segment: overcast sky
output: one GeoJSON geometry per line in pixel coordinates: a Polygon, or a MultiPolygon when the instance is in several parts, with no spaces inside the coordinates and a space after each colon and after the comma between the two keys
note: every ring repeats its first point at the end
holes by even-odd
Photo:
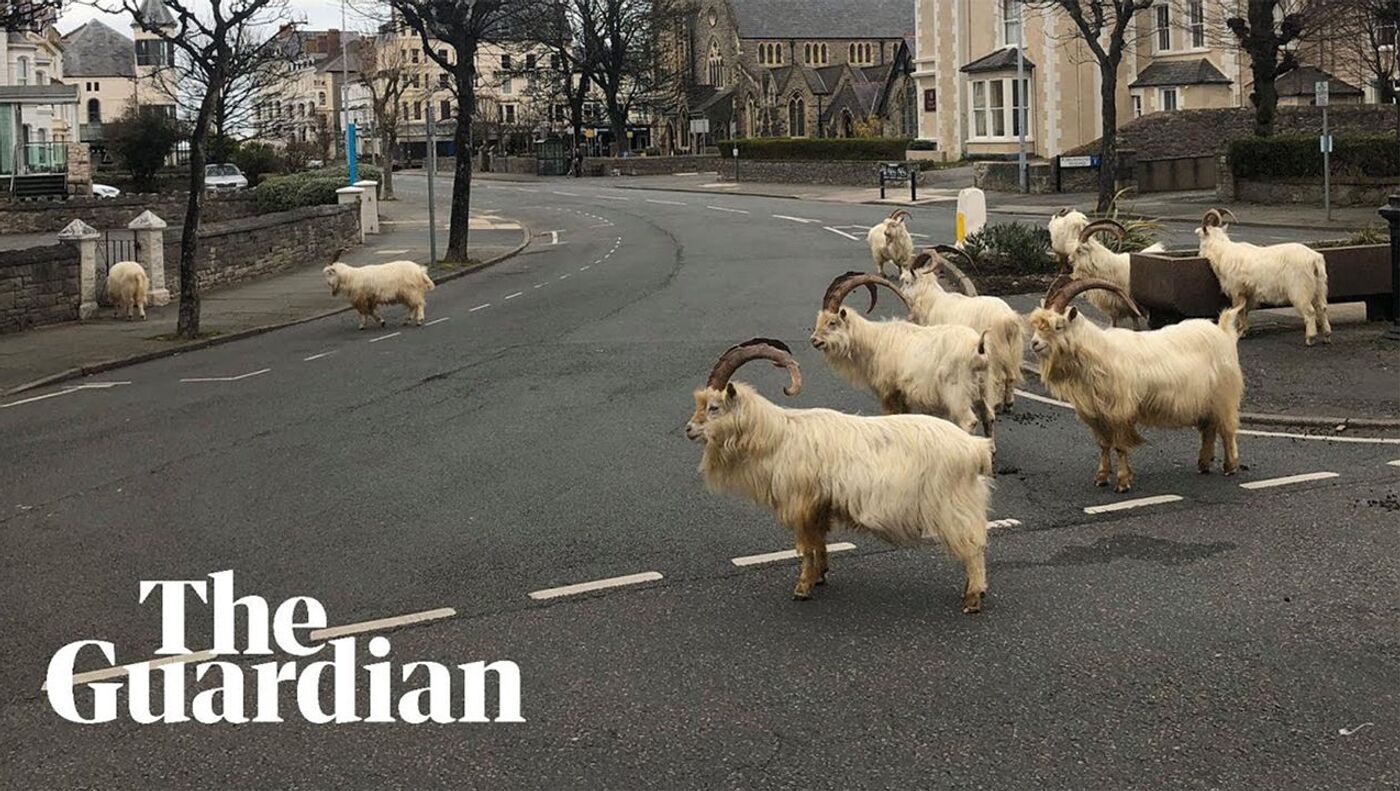
{"type": "MultiPolygon", "coordinates": [[[[341,3],[337,0],[289,0],[288,4],[293,19],[304,22],[310,29],[341,28],[341,3]]],[[[109,25],[130,36],[130,18],[125,15],[105,14],[89,6],[73,3],[62,15],[57,26],[60,31],[65,33],[93,18],[100,18],[109,25]]],[[[346,20],[348,29],[369,29],[373,25],[363,16],[352,9],[347,12],[346,20]]],[[[360,3],[364,0],[353,0],[360,3]]]]}

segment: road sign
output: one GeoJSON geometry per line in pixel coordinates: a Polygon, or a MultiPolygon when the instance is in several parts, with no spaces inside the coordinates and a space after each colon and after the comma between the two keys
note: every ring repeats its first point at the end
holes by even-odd
{"type": "Polygon", "coordinates": [[[1320,152],[1327,154],[1333,153],[1333,136],[1329,134],[1324,136],[1320,137],[1320,152]]]}
{"type": "Polygon", "coordinates": [[[705,118],[699,119],[691,119],[690,124],[690,134],[708,134],[710,131],[710,124],[709,119],[705,118]]]}
{"type": "Polygon", "coordinates": [[[1325,80],[1315,82],[1315,104],[1319,107],[1325,107],[1329,106],[1330,98],[1330,83],[1325,80]]]}
{"type": "Polygon", "coordinates": [[[1096,155],[1088,156],[1062,156],[1059,161],[1061,168],[1082,168],[1097,167],[1099,163],[1099,157],[1096,155]]]}

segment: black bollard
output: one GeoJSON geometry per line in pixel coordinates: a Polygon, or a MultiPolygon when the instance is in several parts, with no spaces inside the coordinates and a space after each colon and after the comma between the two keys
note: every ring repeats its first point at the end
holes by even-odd
{"type": "Polygon", "coordinates": [[[1387,205],[1379,210],[1379,214],[1388,222],[1390,231],[1391,275],[1392,281],[1391,310],[1392,325],[1383,336],[1387,340],[1400,341],[1400,194],[1391,194],[1387,205]]]}

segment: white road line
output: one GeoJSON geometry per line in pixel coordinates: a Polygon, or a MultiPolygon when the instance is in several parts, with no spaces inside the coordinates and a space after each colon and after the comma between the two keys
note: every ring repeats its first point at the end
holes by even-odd
{"type": "Polygon", "coordinates": [[[591,265],[584,265],[579,268],[580,272],[589,270],[591,267],[591,265]]]}
{"type": "Polygon", "coordinates": [[[1392,466],[1400,467],[1400,459],[1387,462],[1387,465],[1392,466]]]}
{"type": "MultiPolygon", "coordinates": [[[[212,659],[217,655],[212,651],[207,650],[188,654],[161,657],[153,660],[128,664],[89,672],[74,674],[71,680],[74,686],[128,675],[130,670],[143,665],[152,668],[173,664],[201,663],[212,659]]],[[[45,682],[41,687],[41,691],[48,690],[45,682]]]]}
{"type": "Polygon", "coordinates": [[[538,193],[540,190],[529,188],[523,188],[517,187],[516,189],[519,191],[529,193],[538,193]]]}
{"type": "Polygon", "coordinates": [[[606,199],[621,201],[630,201],[631,198],[623,196],[608,195],[600,194],[595,197],[606,199]]]}
{"type": "Polygon", "coordinates": [[[407,249],[382,249],[375,251],[380,255],[392,255],[405,254],[410,251],[407,249]]]}
{"type": "Polygon", "coordinates": [[[561,274],[558,279],[560,280],[564,280],[568,278],[570,276],[567,274],[561,274]]]}
{"type": "Polygon", "coordinates": [[[528,594],[530,598],[537,600],[545,600],[605,589],[648,582],[662,579],[663,575],[658,572],[651,571],[635,574],[604,579],[535,591],[528,594]]]}
{"type": "Polygon", "coordinates": [[[504,301],[508,301],[523,295],[523,292],[518,291],[504,297],[504,301]]]}
{"type": "Polygon", "coordinates": [[[1239,487],[1251,490],[1269,488],[1305,482],[1339,477],[1338,473],[1326,471],[1302,474],[1242,483],[1239,487]]]}
{"type": "Polygon", "coordinates": [[[858,237],[833,227],[828,226],[824,226],[824,229],[849,239],[856,241],[860,241],[858,237]]]}
{"type": "Polygon", "coordinates": [[[401,335],[401,331],[397,331],[395,332],[380,336],[369,340],[368,343],[375,343],[401,335]]]}
{"type": "Polygon", "coordinates": [[[680,176],[695,176],[699,175],[699,172],[680,172],[673,175],[680,176]]]}
{"type": "Polygon", "coordinates": [[[235,376],[219,377],[207,377],[185,378],[178,380],[182,383],[230,382],[238,381],[270,372],[271,368],[265,368],[259,370],[235,376]]]}
{"type": "Polygon", "coordinates": [[[422,326],[426,327],[448,321],[452,317],[443,317],[427,322],[422,326]]]}
{"type": "Polygon", "coordinates": [[[303,361],[309,362],[318,359],[334,354],[336,352],[333,350],[310,355],[312,356],[305,357],[303,361]]]}
{"type": "Polygon", "coordinates": [[[688,204],[682,202],[656,199],[647,199],[646,202],[661,205],[667,205],[684,206],[688,204]]]}
{"type": "Polygon", "coordinates": [[[1074,408],[1069,403],[1040,395],[1019,389],[1015,389],[1015,394],[1019,396],[1027,398],[1034,401],[1067,408],[1074,408]]]}
{"type": "Polygon", "coordinates": [[[562,191],[553,191],[553,194],[563,196],[574,197],[578,197],[579,195],[575,193],[566,192],[562,191]]]}
{"type": "MultiPolygon", "coordinates": [[[[743,567],[763,564],[786,560],[797,559],[796,550],[785,550],[783,551],[731,558],[731,562],[736,566],[743,567]]],[[[856,545],[845,542],[828,544],[826,549],[829,553],[856,549],[856,545]]]]}
{"type": "Polygon", "coordinates": [[[771,216],[778,219],[782,219],[805,224],[810,224],[820,222],[817,220],[785,215],[779,215],[775,214],[771,216]]]}
{"type": "Polygon", "coordinates": [[[468,312],[474,312],[490,307],[492,303],[485,303],[470,309],[468,312]]]}
{"type": "Polygon", "coordinates": [[[987,523],[987,528],[990,529],[1007,528],[1019,526],[1023,523],[1020,520],[1012,518],[1008,518],[1004,519],[996,520],[987,523]]]}
{"type": "Polygon", "coordinates": [[[751,212],[745,210],[716,206],[706,206],[706,208],[713,210],[724,212],[733,213],[748,214],[751,212]]]}
{"type": "Polygon", "coordinates": [[[1389,444],[1400,445],[1400,438],[1356,437],[1347,437],[1303,434],[1299,433],[1241,429],[1238,433],[1244,435],[1317,441],[1323,441],[1345,443],[1376,444],[1389,444]]]}
{"type": "Polygon", "coordinates": [[[548,284],[546,283],[540,283],[538,284],[534,284],[532,288],[537,289],[542,288],[548,284]]]}
{"type": "Polygon", "coordinates": [[[1086,507],[1082,510],[1087,514],[1097,514],[1131,509],[1159,504],[1181,501],[1183,497],[1173,494],[1169,494],[1126,500],[1104,505],[1086,507]]]}
{"type": "Polygon", "coordinates": [[[83,390],[96,389],[106,389],[117,386],[131,384],[127,381],[119,382],[89,383],[66,387],[58,391],[0,405],[0,409],[12,407],[78,392],[83,390]]]}
{"type": "Polygon", "coordinates": [[[375,631],[381,631],[433,620],[455,617],[458,613],[455,609],[446,607],[432,610],[332,627],[312,631],[309,636],[312,641],[327,641],[341,637],[375,631]]]}

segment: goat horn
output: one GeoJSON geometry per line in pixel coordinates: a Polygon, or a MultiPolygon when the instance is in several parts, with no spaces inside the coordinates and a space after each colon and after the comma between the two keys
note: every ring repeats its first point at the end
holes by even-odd
{"type": "Polygon", "coordinates": [[[1117,220],[1107,219],[1100,219],[1089,223],[1081,230],[1078,241],[1082,244],[1086,242],[1096,233],[1106,231],[1112,234],[1121,242],[1127,237],[1127,231],[1117,220]]]}
{"type": "Polygon", "coordinates": [[[891,213],[887,219],[892,220],[902,217],[907,218],[910,216],[908,211],[901,209],[896,209],[891,213]]]}
{"type": "Polygon", "coordinates": [[[1094,278],[1075,280],[1065,284],[1047,298],[1046,307],[1058,313],[1064,313],[1070,302],[1079,294],[1089,290],[1100,289],[1110,291],[1125,301],[1136,316],[1143,317],[1143,313],[1129,295],[1117,284],[1106,280],[1094,278]]]}
{"type": "Polygon", "coordinates": [[[925,251],[914,258],[909,267],[910,270],[921,274],[932,270],[937,266],[932,253],[925,251]]]}
{"type": "Polygon", "coordinates": [[[823,298],[823,311],[836,312],[850,292],[863,285],[869,290],[871,301],[865,313],[870,313],[877,304],[877,285],[889,288],[908,308],[912,309],[897,284],[881,276],[877,275],[852,271],[839,276],[830,284],[823,298]]]}
{"type": "Polygon", "coordinates": [[[950,257],[960,258],[969,268],[975,267],[976,263],[966,251],[951,245],[935,245],[933,249],[940,255],[939,265],[947,270],[956,280],[963,293],[968,296],[977,296],[977,291],[975,285],[962,269],[952,263],[950,257]]]}
{"type": "Polygon", "coordinates": [[[1220,211],[1213,208],[1205,212],[1202,219],[1202,228],[1217,227],[1221,225],[1222,219],[1220,211]]]}
{"type": "Polygon", "coordinates": [[[1048,308],[1053,297],[1063,288],[1072,281],[1072,275],[1068,272],[1063,272],[1055,277],[1048,288],[1042,300],[1042,305],[1048,308]]]}
{"type": "Polygon", "coordinates": [[[1219,215],[1224,216],[1228,215],[1230,223],[1237,223],[1238,221],[1236,217],[1231,210],[1227,208],[1218,210],[1219,215]]]}
{"type": "Polygon", "coordinates": [[[1065,207],[1058,210],[1052,217],[1060,218],[1068,215],[1072,210],[1070,207],[1065,207]]]}
{"type": "Polygon", "coordinates": [[[765,338],[754,338],[730,348],[718,359],[708,378],[707,387],[714,390],[724,390],[734,373],[745,364],[755,359],[766,359],[772,361],[776,367],[786,368],[790,376],[790,384],[784,388],[784,393],[790,396],[797,396],[802,388],[802,378],[799,365],[788,346],[780,340],[765,338]]]}

